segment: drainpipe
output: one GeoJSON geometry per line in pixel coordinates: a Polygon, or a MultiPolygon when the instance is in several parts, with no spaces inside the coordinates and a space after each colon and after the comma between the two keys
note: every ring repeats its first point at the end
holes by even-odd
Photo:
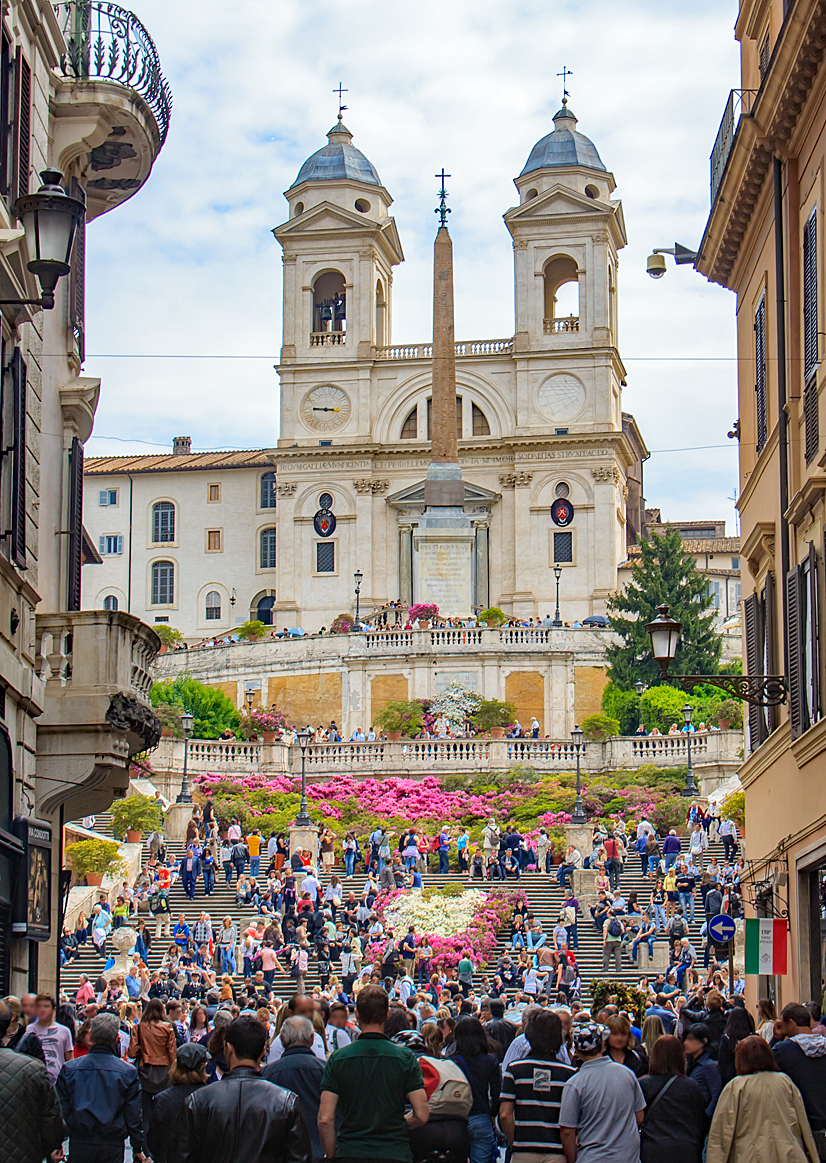
{"type": "Polygon", "coordinates": [[[132,580],[132,555],[133,549],[132,545],[133,537],[133,478],[128,475],[129,483],[129,528],[128,551],[128,572],[127,595],[127,612],[131,614],[132,580]]]}
{"type": "Polygon", "coordinates": [[[775,259],[777,330],[776,336],[777,350],[778,438],[779,448],[780,482],[780,546],[781,576],[778,587],[782,620],[784,674],[789,675],[788,647],[786,629],[786,576],[790,567],[790,545],[788,521],[786,517],[789,501],[788,464],[788,418],[786,410],[787,396],[787,374],[785,274],[783,223],[783,191],[782,187],[783,163],[776,155],[773,160],[774,197],[775,259]]]}

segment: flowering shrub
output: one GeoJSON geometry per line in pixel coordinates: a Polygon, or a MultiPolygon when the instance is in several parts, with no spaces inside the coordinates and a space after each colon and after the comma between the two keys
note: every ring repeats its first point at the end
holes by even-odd
{"type": "Polygon", "coordinates": [[[330,633],[335,634],[352,633],[355,624],[354,619],[349,613],[340,613],[333,621],[330,628],[330,633]]]}
{"type": "Polygon", "coordinates": [[[241,717],[241,729],[246,739],[264,732],[276,732],[279,736],[288,727],[284,714],[276,709],[268,710],[261,708],[254,708],[251,713],[242,710],[241,717]]]}
{"type": "MultiPolygon", "coordinates": [[[[524,890],[498,888],[489,890],[468,889],[459,894],[442,890],[430,893],[419,890],[395,890],[380,894],[373,906],[385,928],[401,932],[415,924],[418,936],[426,936],[433,950],[432,966],[435,970],[454,969],[466,951],[475,966],[483,965],[489,960],[495,948],[498,933],[510,919],[517,904],[526,900],[524,890]]],[[[368,945],[366,957],[374,962],[381,959],[383,942],[379,941],[368,945]]]]}
{"type": "Polygon", "coordinates": [[[458,683],[451,683],[431,701],[429,711],[435,722],[441,719],[446,720],[450,734],[463,733],[466,720],[474,715],[482,703],[482,698],[478,693],[458,683]]]}
{"type": "Polygon", "coordinates": [[[418,603],[408,608],[408,615],[410,620],[422,619],[431,620],[439,616],[439,608],[437,604],[418,603]]]}

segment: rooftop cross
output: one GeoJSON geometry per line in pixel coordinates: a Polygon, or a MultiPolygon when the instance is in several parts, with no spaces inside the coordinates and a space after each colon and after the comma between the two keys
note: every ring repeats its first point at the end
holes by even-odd
{"type": "Polygon", "coordinates": [[[567,105],[567,99],[570,95],[567,89],[567,77],[573,75],[572,71],[568,70],[566,66],[563,66],[563,70],[556,75],[563,78],[563,96],[562,101],[563,105],[567,105]]]}
{"type": "Polygon", "coordinates": [[[443,167],[441,173],[435,176],[440,179],[441,185],[439,193],[440,205],[434,212],[440,215],[440,227],[446,227],[447,223],[447,216],[452,210],[446,206],[446,202],[447,192],[445,188],[445,182],[446,178],[452,176],[445,173],[443,167]]]}
{"type": "Polygon", "coordinates": [[[350,91],[344,87],[340,81],[338,88],[334,89],[332,93],[337,93],[339,97],[339,104],[338,117],[341,121],[343,112],[347,110],[348,107],[342,103],[344,93],[350,91]]]}

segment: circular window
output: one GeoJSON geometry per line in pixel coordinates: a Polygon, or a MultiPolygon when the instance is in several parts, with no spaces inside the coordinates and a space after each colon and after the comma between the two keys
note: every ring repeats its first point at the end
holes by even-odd
{"type": "Polygon", "coordinates": [[[525,200],[532,200],[538,196],[538,189],[533,188],[528,190],[525,196],[525,200]]]}
{"type": "Polygon", "coordinates": [[[333,503],[333,496],[327,492],[320,494],[318,500],[318,504],[320,509],[328,510],[332,509],[333,503]]]}
{"type": "Polygon", "coordinates": [[[554,491],[557,498],[567,498],[570,492],[568,484],[564,482],[559,482],[556,486],[554,491]]]}
{"type": "Polygon", "coordinates": [[[296,216],[301,215],[304,211],[304,206],[303,202],[297,202],[294,208],[294,215],[296,216]]]}
{"type": "Polygon", "coordinates": [[[354,204],[357,211],[361,213],[368,213],[371,207],[370,204],[367,200],[363,199],[357,199],[354,204]]]}
{"type": "Polygon", "coordinates": [[[592,199],[599,199],[599,191],[597,187],[589,184],[585,188],[585,192],[588,197],[592,199]]]}

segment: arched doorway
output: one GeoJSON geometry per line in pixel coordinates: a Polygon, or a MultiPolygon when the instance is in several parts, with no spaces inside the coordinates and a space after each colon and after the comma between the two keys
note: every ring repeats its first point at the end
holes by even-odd
{"type": "Polygon", "coordinates": [[[273,609],[275,602],[275,595],[274,591],[262,591],[253,598],[250,607],[250,616],[251,620],[258,620],[267,625],[273,625],[273,609]]]}

